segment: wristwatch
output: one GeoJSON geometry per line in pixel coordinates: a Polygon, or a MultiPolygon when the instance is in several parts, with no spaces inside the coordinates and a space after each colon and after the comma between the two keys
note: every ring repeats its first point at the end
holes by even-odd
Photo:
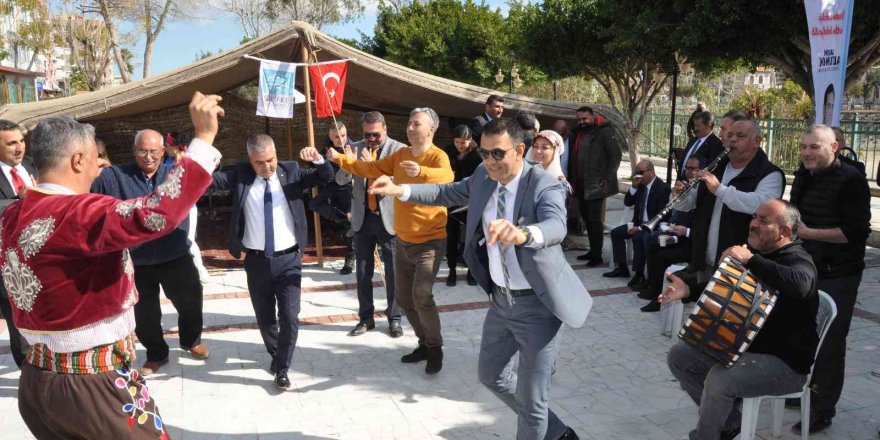
{"type": "Polygon", "coordinates": [[[534,238],[531,232],[527,227],[521,226],[520,229],[526,237],[524,243],[520,246],[527,246],[531,245],[534,241],[534,238]]]}

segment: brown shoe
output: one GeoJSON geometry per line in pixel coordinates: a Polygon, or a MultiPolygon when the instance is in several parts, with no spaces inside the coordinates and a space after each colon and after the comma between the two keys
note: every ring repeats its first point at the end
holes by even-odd
{"type": "Polygon", "coordinates": [[[191,356],[197,359],[203,360],[209,358],[210,352],[208,348],[205,344],[201,343],[197,343],[197,344],[189,348],[182,348],[186,351],[189,352],[191,356]]]}
{"type": "Polygon", "coordinates": [[[168,363],[168,357],[160,361],[146,361],[140,370],[141,376],[148,376],[154,374],[158,372],[160,368],[168,363]]]}

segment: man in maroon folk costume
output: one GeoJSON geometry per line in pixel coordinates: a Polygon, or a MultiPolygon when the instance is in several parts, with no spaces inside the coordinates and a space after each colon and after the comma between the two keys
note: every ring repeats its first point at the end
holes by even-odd
{"type": "Polygon", "coordinates": [[[220,153],[211,146],[218,129],[218,118],[225,113],[219,105],[220,97],[196,92],[189,107],[196,134],[187,157],[183,157],[154,192],[146,197],[124,201],[88,192],[99,171],[93,127],[66,117],[52,117],[41,120],[32,131],[32,156],[42,178],[24,199],[7,207],[1,219],[0,265],[13,310],[13,319],[31,347],[22,368],[18,394],[19,410],[30,431],[39,439],[74,438],[105,439],[168,439],[166,429],[141,375],[132,368],[136,353],[132,335],[135,325],[133,306],[138,299],[128,248],[172,232],[212,181],[211,173],[220,153]]]}

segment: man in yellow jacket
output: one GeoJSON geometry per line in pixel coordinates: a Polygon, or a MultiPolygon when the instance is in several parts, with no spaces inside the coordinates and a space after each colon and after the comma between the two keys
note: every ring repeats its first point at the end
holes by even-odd
{"type": "MultiPolygon", "coordinates": [[[[442,369],[442,340],[439,316],[432,292],[432,288],[445,249],[447,212],[445,207],[407,204],[394,199],[394,224],[397,236],[394,264],[396,298],[418,338],[418,346],[413,352],[402,357],[401,363],[417,363],[427,359],[425,373],[436,374],[442,369]]],[[[445,152],[433,144],[433,137],[439,124],[439,118],[436,112],[429,108],[416,108],[411,113],[407,128],[407,136],[411,147],[401,149],[389,156],[376,160],[364,149],[359,160],[333,151],[329,153],[329,160],[338,163],[343,171],[369,179],[375,179],[385,175],[391,176],[397,184],[438,183],[452,183],[454,175],[445,152]]]]}

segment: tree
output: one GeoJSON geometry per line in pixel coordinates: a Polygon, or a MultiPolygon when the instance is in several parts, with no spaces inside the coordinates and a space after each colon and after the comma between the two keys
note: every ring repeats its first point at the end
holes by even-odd
{"type": "MultiPolygon", "coordinates": [[[[741,58],[754,64],[768,63],[783,72],[812,97],[813,93],[810,52],[809,34],[803,0],[754,0],[746,2],[742,0],[677,0],[663,3],[647,2],[645,7],[671,11],[681,19],[666,28],[663,34],[657,33],[654,38],[665,38],[664,35],[677,35],[676,39],[681,43],[681,50],[693,58],[704,60],[741,58]]],[[[855,2],[846,77],[846,88],[850,87],[880,60],[880,0],[860,0],[855,2]]]]}
{"type": "Polygon", "coordinates": [[[191,16],[190,13],[198,8],[198,3],[185,0],[137,0],[128,7],[126,14],[128,19],[139,25],[145,36],[142,77],[147,79],[151,74],[151,69],[154,43],[164,28],[167,21],[191,16]]]}
{"type": "Polygon", "coordinates": [[[500,68],[506,76],[515,62],[518,66],[521,76],[526,82],[543,77],[543,73],[514,57],[515,49],[511,44],[513,33],[501,13],[484,4],[476,4],[471,0],[460,2],[456,0],[436,0],[423,3],[419,1],[400,7],[399,12],[395,7],[380,5],[373,39],[362,44],[367,47],[371,47],[374,54],[394,62],[419,70],[452,79],[491,87],[496,85],[492,79],[500,68]]]}
{"type": "Polygon", "coordinates": [[[213,5],[216,9],[236,15],[246,38],[256,38],[275,30],[293,19],[307,22],[319,29],[328,24],[350,22],[363,15],[365,0],[215,0],[213,5]]]}
{"type": "Polygon", "coordinates": [[[31,52],[31,57],[25,70],[32,70],[36,60],[39,55],[48,55],[52,48],[52,27],[49,19],[48,12],[45,7],[41,7],[36,10],[32,11],[32,20],[19,26],[15,40],[16,45],[31,52]]]}
{"type": "Polygon", "coordinates": [[[515,4],[511,6],[509,28],[519,30],[518,46],[522,48],[522,54],[554,78],[582,74],[598,82],[614,108],[622,114],[626,123],[625,132],[629,147],[630,160],[635,164],[638,160],[638,140],[648,109],[663,88],[671,71],[676,47],[673,40],[662,36],[662,27],[656,24],[673,20],[666,11],[643,7],[645,3],[662,2],[661,0],[546,0],[539,4],[515,4]]]}
{"type": "Polygon", "coordinates": [[[106,37],[117,66],[124,83],[132,82],[133,77],[123,56],[122,49],[118,27],[118,21],[122,21],[132,6],[131,0],[73,0],[79,2],[78,7],[83,14],[93,15],[97,15],[101,17],[106,31],[106,37]]]}
{"type": "Polygon", "coordinates": [[[64,45],[70,48],[71,54],[70,64],[80,71],[89,91],[94,91],[109,85],[112,81],[112,71],[110,67],[112,50],[109,36],[106,28],[100,20],[87,19],[80,15],[59,15],[54,17],[53,24],[55,44],[64,45]]]}

